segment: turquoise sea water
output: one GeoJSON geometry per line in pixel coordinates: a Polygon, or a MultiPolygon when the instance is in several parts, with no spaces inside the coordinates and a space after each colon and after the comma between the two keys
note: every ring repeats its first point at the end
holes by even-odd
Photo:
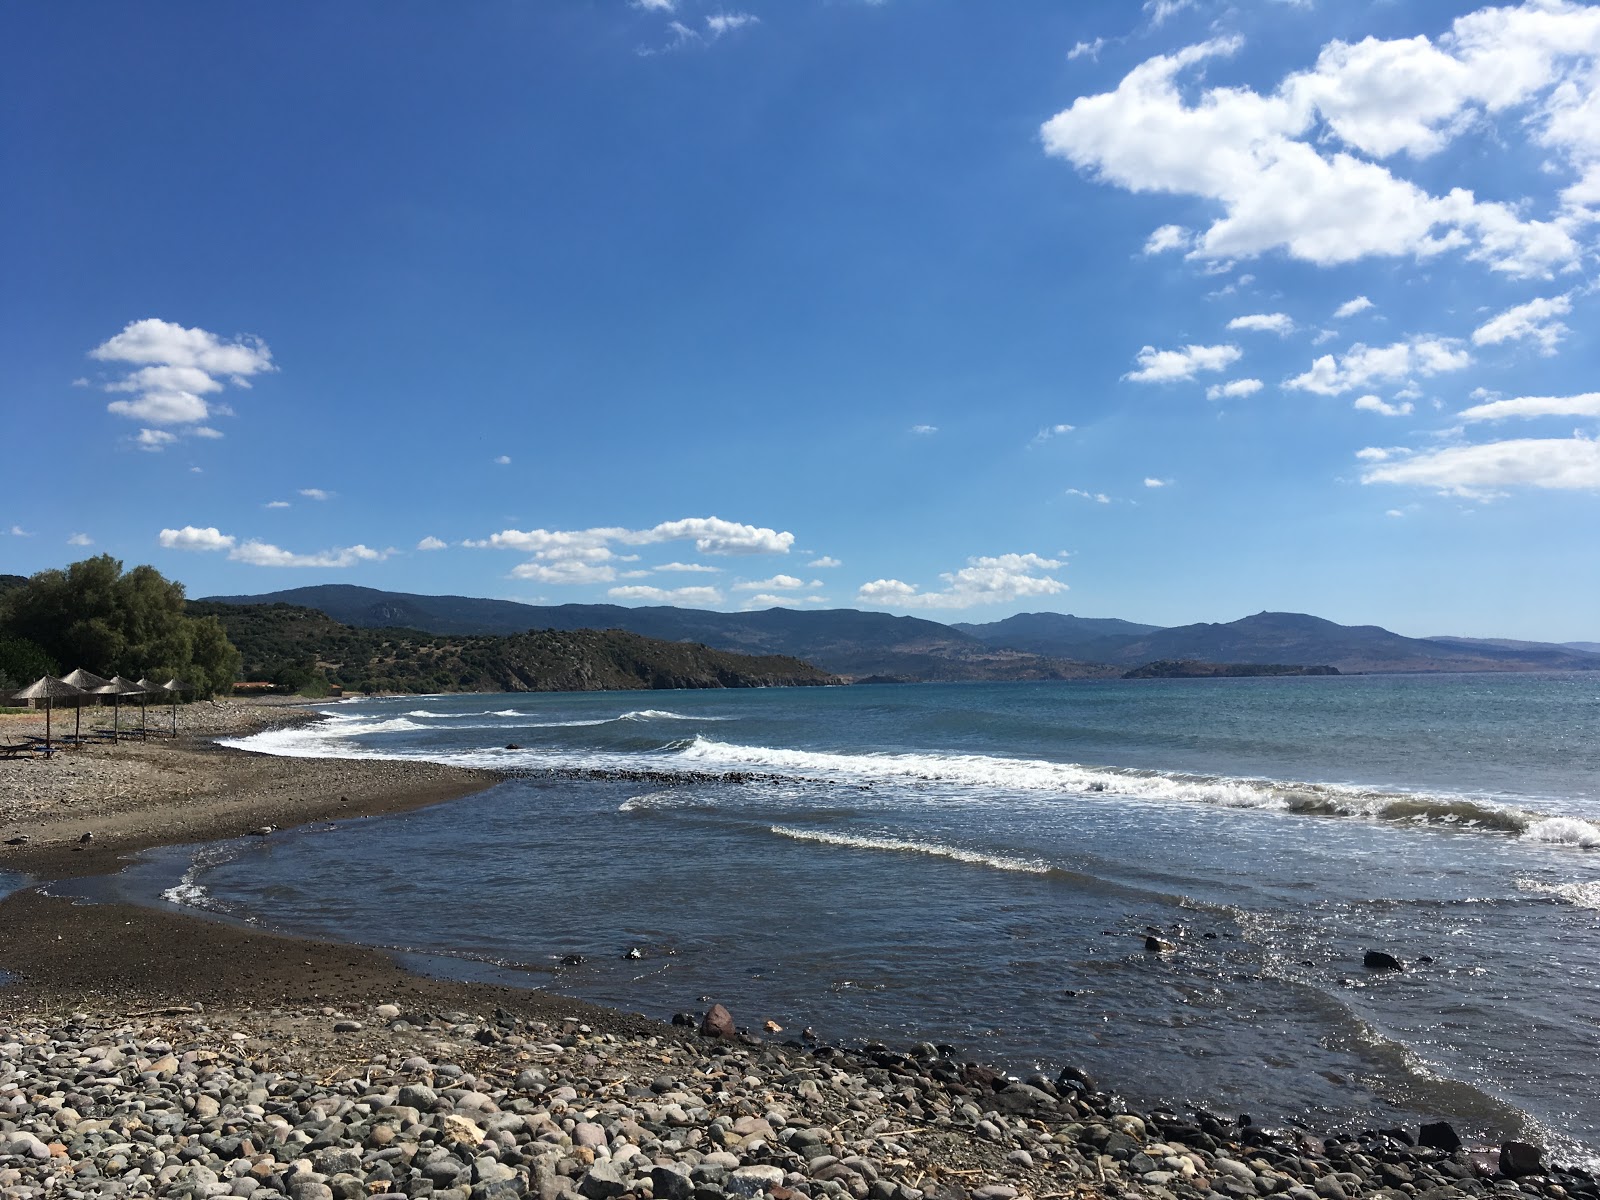
{"type": "Polygon", "coordinates": [[[418,697],[337,704],[320,726],[262,734],[240,744],[276,754],[416,756],[508,770],[513,777],[482,795],[415,813],[154,856],[118,886],[306,933],[351,939],[663,1017],[719,998],[752,1028],[769,1019],[830,1038],[939,1039],[1020,1070],[1079,1063],[1142,1102],[1192,1103],[1322,1130],[1442,1117],[1483,1138],[1523,1133],[1584,1157],[1600,1144],[1600,854],[1600,678],[1457,676],[949,685],[715,692],[418,697]],[[1363,969],[1363,951],[1382,948],[1408,963],[1399,975],[1363,969]],[[1151,931],[1177,949],[1146,952],[1151,931]]]}

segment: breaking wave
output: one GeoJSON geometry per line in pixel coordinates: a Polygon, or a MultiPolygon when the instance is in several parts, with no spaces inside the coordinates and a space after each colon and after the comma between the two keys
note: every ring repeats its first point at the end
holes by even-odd
{"type": "Polygon", "coordinates": [[[1005,871],[1041,875],[1054,873],[1054,868],[1043,861],[991,854],[935,843],[884,837],[849,835],[803,830],[782,826],[771,826],[771,833],[794,840],[849,848],[925,855],[1005,871]]]}

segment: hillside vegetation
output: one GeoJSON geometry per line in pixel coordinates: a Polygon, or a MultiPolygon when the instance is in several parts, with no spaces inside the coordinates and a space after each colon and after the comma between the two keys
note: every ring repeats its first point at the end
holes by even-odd
{"type": "Polygon", "coordinates": [[[191,614],[217,617],[242,655],[245,679],[272,681],[297,691],[331,683],[352,690],[415,693],[451,691],[577,691],[822,685],[837,682],[833,676],[795,658],[727,653],[691,643],[664,642],[617,630],[534,630],[512,635],[441,636],[403,628],[354,628],[313,609],[284,604],[238,606],[213,602],[191,602],[191,614]]]}

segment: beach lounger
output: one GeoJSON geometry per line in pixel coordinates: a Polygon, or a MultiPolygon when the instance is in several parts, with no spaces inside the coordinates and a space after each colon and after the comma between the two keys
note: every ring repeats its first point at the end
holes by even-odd
{"type": "Polygon", "coordinates": [[[36,749],[32,742],[12,743],[0,744],[0,756],[7,758],[16,758],[25,753],[31,756],[36,749]]]}

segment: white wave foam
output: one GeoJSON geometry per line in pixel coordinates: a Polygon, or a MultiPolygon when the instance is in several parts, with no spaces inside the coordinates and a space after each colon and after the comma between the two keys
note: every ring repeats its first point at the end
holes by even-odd
{"type": "Polygon", "coordinates": [[[784,826],[771,826],[769,832],[794,840],[858,849],[920,854],[1006,871],[1031,874],[1047,874],[1053,869],[1045,862],[984,853],[940,844],[884,837],[861,836],[802,830],[784,826]]]}
{"type": "Polygon", "coordinates": [[[1577,881],[1558,884],[1531,879],[1520,878],[1515,881],[1519,889],[1547,896],[1553,899],[1576,906],[1600,910],[1600,881],[1577,881]]]}
{"type": "Polygon", "coordinates": [[[645,720],[667,720],[718,722],[734,719],[725,716],[687,715],[665,710],[648,709],[625,712],[615,719],[636,721],[645,720]]]}
{"type": "Polygon", "coordinates": [[[1528,840],[1560,845],[1575,846],[1584,849],[1600,849],[1600,828],[1588,821],[1565,817],[1550,817],[1534,820],[1523,834],[1528,840]]]}

